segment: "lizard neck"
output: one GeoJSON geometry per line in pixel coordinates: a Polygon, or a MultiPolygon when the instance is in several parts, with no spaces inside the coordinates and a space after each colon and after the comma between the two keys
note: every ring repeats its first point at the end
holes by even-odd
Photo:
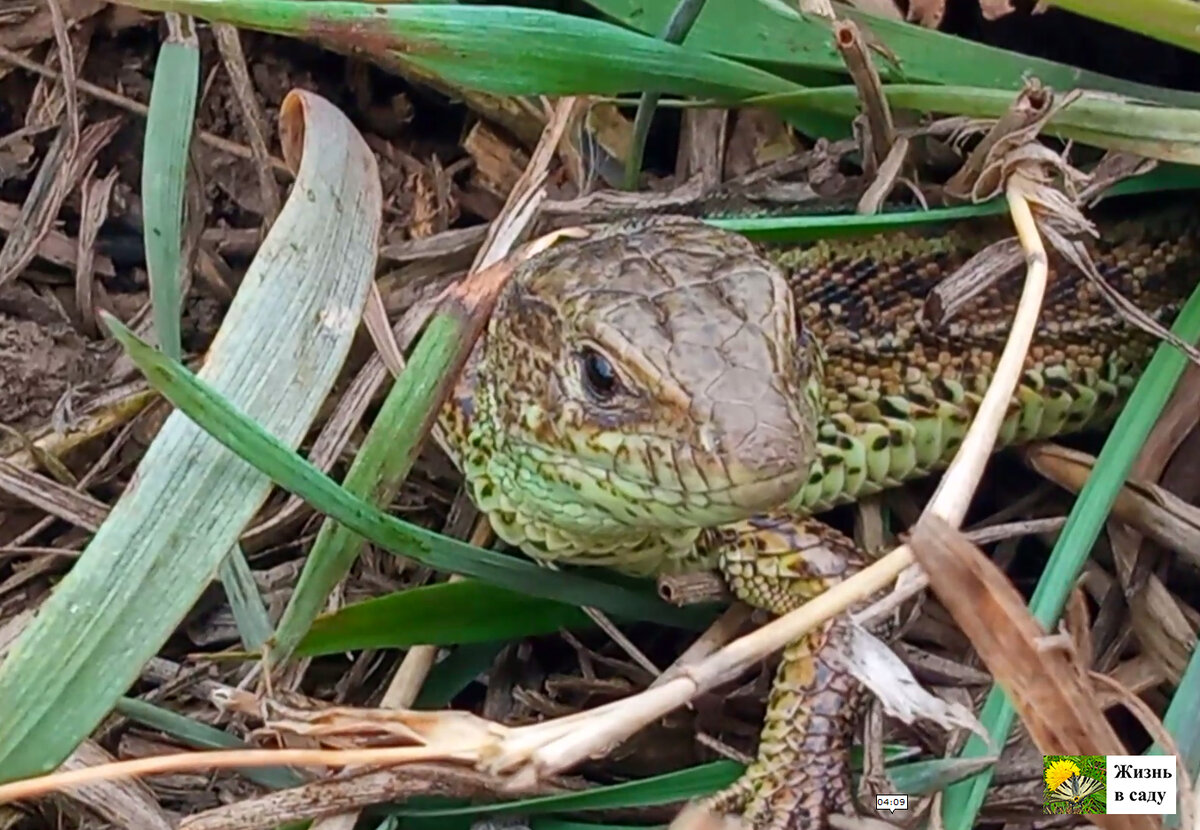
{"type": "Polygon", "coordinates": [[[584,462],[566,455],[553,455],[519,443],[513,435],[495,427],[493,396],[487,384],[473,384],[471,396],[455,396],[443,411],[441,422],[447,440],[442,442],[463,474],[477,509],[486,514],[497,536],[538,561],[604,567],[637,576],[674,573],[712,566],[696,549],[700,527],[646,529],[632,516],[627,524],[583,507],[589,500],[604,497],[596,490],[597,472],[587,470],[584,462]]]}

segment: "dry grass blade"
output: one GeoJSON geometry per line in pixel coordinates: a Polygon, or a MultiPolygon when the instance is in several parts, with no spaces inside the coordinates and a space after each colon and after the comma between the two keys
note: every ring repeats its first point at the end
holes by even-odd
{"type": "MultiPolygon", "coordinates": [[[[173,821],[155,799],[154,794],[142,782],[135,780],[102,781],[71,788],[65,794],[84,805],[111,824],[118,827],[135,827],[141,830],[173,830],[173,821]]],[[[66,771],[94,767],[113,762],[113,757],[97,744],[89,740],[82,743],[62,765],[62,769],[66,771]]]]}
{"type": "Polygon", "coordinates": [[[108,513],[107,506],[87,495],[65,486],[36,473],[21,468],[0,460],[0,490],[78,526],[94,532],[101,526],[108,513]]]}
{"type": "Polygon", "coordinates": [[[56,216],[66,198],[100,151],[112,138],[120,124],[120,117],[87,126],[73,143],[69,126],[62,127],[46,155],[22,208],[18,222],[0,250],[0,285],[6,283],[22,271],[36,255],[39,244],[49,231],[56,216]]]}
{"type": "Polygon", "coordinates": [[[67,24],[59,0],[47,0],[47,6],[50,12],[59,61],[62,71],[61,77],[66,114],[66,126],[71,136],[70,155],[73,156],[77,150],[80,134],[80,119],[76,87],[77,75],[75,51],[67,28],[67,24]]]}
{"type": "MultiPolygon", "coordinates": [[[[1200,510],[1155,484],[1129,479],[1111,508],[1115,518],[1127,523],[1162,545],[1178,553],[1200,569],[1200,510]]],[[[1088,454],[1051,444],[1040,444],[1028,448],[1023,454],[1026,461],[1038,472],[1063,487],[1077,493],[1081,490],[1095,464],[1095,458],[1088,454]]]]}
{"type": "MultiPolygon", "coordinates": [[[[78,263],[77,248],[78,243],[60,231],[51,229],[41,240],[37,246],[35,256],[58,266],[72,269],[76,268],[78,263]]],[[[20,224],[21,206],[0,201],[0,227],[6,234],[10,233],[20,224]]],[[[94,271],[109,278],[115,275],[115,268],[111,258],[102,254],[93,254],[94,271]]]]}
{"type": "MultiPolygon", "coordinates": [[[[1031,616],[1022,597],[1003,574],[986,556],[939,516],[926,514],[917,524],[909,543],[922,566],[934,591],[968,638],[994,677],[1011,698],[1030,736],[1044,754],[1089,755],[1119,755],[1128,754],[1109,724],[1086,677],[1086,670],[1077,664],[1068,650],[1045,643],[1046,633],[1031,616]]],[[[1111,816],[1093,816],[1093,821],[1106,830],[1151,830],[1157,823],[1151,816],[1111,816]]]]}
{"type": "Polygon", "coordinates": [[[84,330],[90,336],[99,335],[94,296],[95,275],[94,270],[96,238],[108,215],[109,202],[119,171],[116,167],[101,179],[95,179],[95,164],[89,170],[81,189],[81,217],[78,238],[75,272],[75,294],[76,304],[84,330]]]}
{"type": "MultiPolygon", "coordinates": [[[[947,182],[945,188],[948,195],[977,202],[984,171],[992,166],[997,158],[1013,148],[1028,142],[1040,133],[1048,119],[1054,114],[1053,97],[1035,81],[1026,86],[1007,111],[996,120],[972,150],[967,159],[947,182]]],[[[960,141],[971,130],[965,129],[958,134],[960,141]]],[[[993,178],[990,183],[993,188],[997,182],[993,178]]],[[[969,120],[965,120],[968,125],[974,124],[969,120]]]]}
{"type": "Polygon", "coordinates": [[[84,411],[77,410],[74,422],[67,430],[44,428],[29,437],[28,443],[11,450],[1,459],[26,471],[52,465],[54,458],[124,425],[145,409],[154,396],[144,381],[138,381],[103,393],[89,403],[84,411]]]}
{"type": "Polygon", "coordinates": [[[1026,196],[1032,185],[1024,168],[1009,172],[1006,186],[1009,204],[1018,236],[1026,253],[1027,273],[1023,290],[1005,349],[996,365],[994,377],[987,390],[970,429],[924,513],[940,515],[957,527],[961,524],[990,455],[1020,377],[1040,312],[1046,288],[1048,262],[1026,196]]]}
{"type": "Polygon", "coordinates": [[[880,167],[891,151],[896,139],[896,132],[891,111],[883,92],[881,80],[870,56],[870,52],[856,24],[848,20],[840,20],[833,24],[834,43],[846,64],[850,76],[858,90],[868,125],[866,147],[868,173],[880,167]]]}
{"type": "Polygon", "coordinates": [[[507,779],[455,765],[416,763],[397,768],[365,770],[355,774],[344,774],[290,789],[217,807],[186,817],[180,821],[177,830],[267,830],[288,822],[308,820],[331,816],[331,820],[358,815],[358,810],[378,804],[403,801],[424,796],[478,800],[500,796],[510,798],[566,792],[563,788],[550,784],[539,784],[531,790],[510,790],[507,779]]]}
{"type": "MultiPolygon", "coordinates": [[[[143,118],[148,115],[148,106],[125,96],[79,78],[76,85],[79,91],[122,110],[143,118]]],[[[197,131],[196,139],[217,150],[242,159],[254,159],[253,151],[248,147],[207,131],[197,131]]],[[[22,55],[5,48],[0,40],[0,62],[14,66],[48,78],[57,78],[61,75],[55,70],[33,61],[22,55]]],[[[291,171],[283,160],[272,156],[270,162],[276,171],[291,176],[291,171]]]]}
{"type": "Polygon", "coordinates": [[[234,94],[241,111],[243,125],[248,135],[264,211],[262,218],[264,231],[273,223],[281,207],[280,196],[271,164],[268,142],[269,129],[267,119],[256,94],[245,59],[238,30],[229,24],[215,23],[212,27],[223,62],[232,82],[234,94]]]}

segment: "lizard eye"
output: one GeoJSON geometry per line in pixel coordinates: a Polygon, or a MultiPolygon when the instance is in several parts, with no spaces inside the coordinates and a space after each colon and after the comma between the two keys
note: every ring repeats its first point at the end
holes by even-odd
{"type": "Polygon", "coordinates": [[[605,356],[590,348],[584,348],[580,354],[584,384],[587,392],[599,401],[607,401],[612,399],[620,389],[620,381],[612,364],[605,356]]]}

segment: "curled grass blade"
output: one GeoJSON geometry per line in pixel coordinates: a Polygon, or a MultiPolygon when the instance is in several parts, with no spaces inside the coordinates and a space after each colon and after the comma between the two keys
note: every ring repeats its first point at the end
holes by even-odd
{"type": "Polygon", "coordinates": [[[497,641],[552,633],[561,629],[592,628],[595,623],[577,607],[562,603],[531,598],[526,595],[475,580],[461,580],[416,588],[349,605],[333,614],[317,618],[297,649],[300,655],[315,656],[368,648],[398,648],[422,644],[443,645],[497,641]]]}
{"type": "MultiPolygon", "coordinates": [[[[171,635],[216,574],[220,564],[269,493],[271,481],[225,449],[178,411],[168,418],[141,461],[131,483],[72,568],[12,648],[0,671],[0,782],[27,777],[53,769],[94,729],[171,635]]],[[[293,193],[250,268],[214,340],[201,374],[279,435],[280,447],[298,446],[332,386],[348,352],[374,270],[376,237],[383,207],[375,159],[349,121],[326,100],[302,91],[286,97],[280,117],[304,145],[291,150],[300,163],[293,193]]]]}

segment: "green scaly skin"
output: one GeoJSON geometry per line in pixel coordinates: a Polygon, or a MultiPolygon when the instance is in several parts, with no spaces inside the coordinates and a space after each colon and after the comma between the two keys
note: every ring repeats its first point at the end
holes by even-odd
{"type": "MultiPolygon", "coordinates": [[[[717,567],[739,599],[784,614],[864,566],[863,557],[848,540],[809,516],[820,510],[927,475],[948,463],[965,433],[1001,352],[1020,288],[1020,277],[1008,278],[967,302],[950,322],[932,327],[921,313],[930,289],[988,243],[1009,233],[1003,222],[959,224],[939,234],[900,234],[763,251],[742,238],[691,219],[662,217],[595,228],[587,239],[564,242],[517,268],[441,419],[441,442],[465,474],[472,496],[500,537],[537,559],[610,567],[644,575],[717,567]]],[[[837,644],[841,623],[835,620],[786,649],[771,694],[757,760],[733,787],[705,803],[715,811],[739,813],[754,830],[825,827],[830,812],[852,810],[847,760],[861,689],[825,657],[837,644]]],[[[1152,338],[1122,321],[1075,269],[1055,267],[1038,332],[999,441],[1003,447],[1103,426],[1115,415],[1154,346],[1152,338]]],[[[1160,322],[1169,325],[1199,274],[1194,214],[1168,212],[1100,226],[1100,239],[1088,249],[1107,282],[1160,322]]]]}

